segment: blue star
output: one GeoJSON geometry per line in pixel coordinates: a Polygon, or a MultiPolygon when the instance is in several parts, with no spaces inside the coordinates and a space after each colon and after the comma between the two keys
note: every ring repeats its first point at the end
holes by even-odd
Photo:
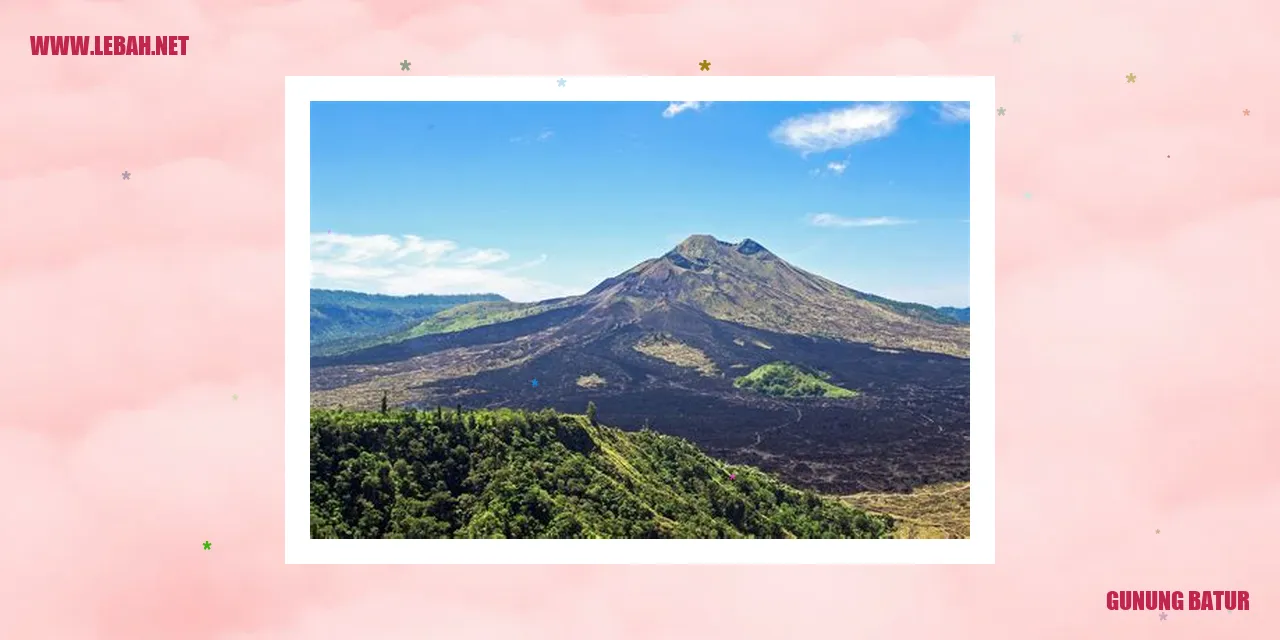
{"type": "Polygon", "coordinates": [[[537,387],[538,386],[538,382],[537,379],[533,379],[531,382],[533,387],[537,387]]]}
{"type": "Polygon", "coordinates": [[[561,79],[558,79],[557,83],[559,87],[564,87],[566,84],[566,80],[563,78],[559,78],[561,79]]]}

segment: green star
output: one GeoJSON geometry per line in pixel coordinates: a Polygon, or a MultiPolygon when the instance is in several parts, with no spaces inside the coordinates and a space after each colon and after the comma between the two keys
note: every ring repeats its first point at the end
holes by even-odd
{"type": "Polygon", "coordinates": [[[402,71],[406,71],[410,70],[410,66],[411,64],[408,60],[403,60],[400,64],[402,71]]]}
{"type": "Polygon", "coordinates": [[[1004,107],[1001,107],[997,109],[997,113],[1000,117],[1001,116],[1005,115],[1005,111],[1006,111],[1004,107]]]}
{"type": "Polygon", "coordinates": [[[205,541],[204,540],[203,545],[204,550],[210,550],[211,546],[211,544],[209,541],[205,541]]]}
{"type": "Polygon", "coordinates": [[[234,394],[233,395],[233,401],[236,400],[238,400],[238,395],[234,394]]]}
{"type": "Polygon", "coordinates": [[[1028,192],[1024,194],[1024,196],[1026,199],[1030,199],[1031,197],[1031,193],[1028,192]]]}

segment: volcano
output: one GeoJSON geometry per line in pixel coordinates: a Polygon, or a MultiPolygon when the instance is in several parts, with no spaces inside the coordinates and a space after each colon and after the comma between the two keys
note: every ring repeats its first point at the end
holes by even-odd
{"type": "Polygon", "coordinates": [[[577,296],[534,303],[483,301],[449,308],[376,346],[312,360],[312,405],[372,409],[386,396],[393,405],[488,408],[505,407],[579,412],[594,402],[602,421],[628,429],[649,428],[689,439],[714,456],[774,472],[789,482],[828,493],[903,490],[925,483],[968,479],[969,387],[969,326],[928,306],[896,301],[854,290],[791,265],[751,238],[734,243],[696,234],[659,257],[649,259],[577,296]]]}

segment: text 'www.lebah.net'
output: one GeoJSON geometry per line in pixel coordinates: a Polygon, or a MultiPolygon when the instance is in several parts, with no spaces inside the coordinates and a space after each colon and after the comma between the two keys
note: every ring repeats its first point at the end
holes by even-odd
{"type": "Polygon", "coordinates": [[[187,56],[187,42],[191,36],[107,36],[30,36],[31,55],[77,56],[86,55],[102,55],[131,56],[160,55],[165,56],[178,55],[187,56]]]}

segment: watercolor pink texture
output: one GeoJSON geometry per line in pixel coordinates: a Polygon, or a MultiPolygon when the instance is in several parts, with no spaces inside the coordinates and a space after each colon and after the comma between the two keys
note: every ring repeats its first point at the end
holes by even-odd
{"type": "Polygon", "coordinates": [[[707,0],[354,2],[333,0],[5,0],[0,15],[0,639],[626,638],[1276,638],[1280,523],[1280,337],[1275,279],[1280,272],[1280,67],[1280,4],[1256,1],[919,2],[707,0]],[[287,566],[283,564],[283,80],[286,75],[395,75],[405,58],[419,75],[695,75],[703,58],[721,75],[993,75],[1004,115],[997,119],[997,565],[968,567],[440,567],[287,566]],[[54,57],[29,55],[29,35],[189,34],[186,57],[54,57]],[[1117,589],[1246,589],[1251,611],[1118,612],[1105,610],[1105,592],[1117,589]]]}

